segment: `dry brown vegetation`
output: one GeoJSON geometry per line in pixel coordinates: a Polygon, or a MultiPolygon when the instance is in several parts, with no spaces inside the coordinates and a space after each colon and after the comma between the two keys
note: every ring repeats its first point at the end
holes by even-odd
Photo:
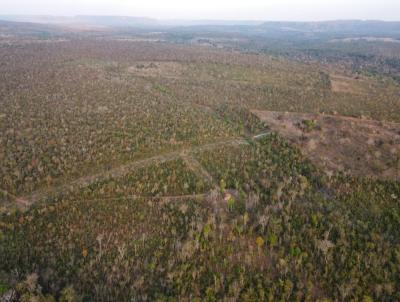
{"type": "Polygon", "coordinates": [[[184,75],[185,67],[184,65],[176,62],[158,62],[148,61],[146,62],[137,62],[135,66],[128,67],[128,72],[141,76],[150,77],[181,78],[184,75]]]}
{"type": "Polygon", "coordinates": [[[357,78],[347,76],[339,75],[335,74],[337,75],[332,75],[330,76],[331,80],[332,90],[334,92],[342,93],[361,94],[367,95],[367,91],[359,84],[360,80],[357,76],[357,78]]]}
{"type": "Polygon", "coordinates": [[[0,295],[12,293],[20,300],[51,301],[54,297],[63,301],[169,301],[230,300],[253,301],[302,300],[400,300],[399,268],[400,258],[399,182],[394,181],[399,170],[399,84],[386,77],[357,79],[351,72],[264,55],[167,43],[124,40],[115,37],[71,39],[57,43],[0,43],[0,295]],[[318,165],[334,172],[331,178],[325,178],[318,165]],[[335,111],[348,117],[329,116],[318,113],[335,111]],[[348,116],[367,116],[381,121],[360,120],[348,116]],[[312,164],[300,151],[304,151],[317,165],[312,164]],[[350,177],[335,173],[351,170],[350,177]],[[283,114],[283,110],[309,112],[283,114]]]}
{"type": "Polygon", "coordinates": [[[388,123],[349,117],[286,112],[252,111],[273,130],[277,132],[298,146],[307,157],[331,175],[338,172],[346,173],[357,176],[370,176],[400,180],[400,124],[394,123],[388,123]]]}

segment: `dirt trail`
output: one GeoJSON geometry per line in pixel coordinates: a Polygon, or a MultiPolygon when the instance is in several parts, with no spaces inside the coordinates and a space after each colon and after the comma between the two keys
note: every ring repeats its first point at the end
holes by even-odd
{"type": "Polygon", "coordinates": [[[272,131],[266,131],[268,132],[264,132],[253,136],[252,138],[253,140],[257,140],[261,139],[266,136],[272,133],[270,132],[272,131]]]}
{"type": "Polygon", "coordinates": [[[215,187],[216,185],[212,177],[209,173],[196,159],[191,156],[185,154],[181,156],[183,157],[182,158],[185,162],[188,167],[196,174],[200,177],[206,180],[207,182],[215,187]]]}
{"type": "Polygon", "coordinates": [[[245,140],[240,138],[236,138],[207,144],[184,149],[136,161],[120,166],[110,170],[91,175],[84,176],[80,178],[71,181],[63,185],[46,189],[39,190],[29,195],[16,198],[16,205],[21,208],[26,208],[39,201],[55,195],[58,195],[70,192],[74,189],[86,187],[94,183],[112,178],[120,178],[132,171],[157,163],[161,163],[174,160],[178,158],[183,154],[187,154],[193,152],[206,151],[224,145],[233,145],[248,144],[245,140]]]}
{"type": "Polygon", "coordinates": [[[210,194],[209,192],[205,193],[196,194],[188,195],[182,195],[160,196],[138,195],[127,195],[116,197],[109,197],[85,199],[85,202],[104,201],[111,201],[125,199],[132,199],[136,200],[139,199],[154,200],[164,202],[178,201],[181,200],[194,199],[199,200],[207,198],[210,194]]]}

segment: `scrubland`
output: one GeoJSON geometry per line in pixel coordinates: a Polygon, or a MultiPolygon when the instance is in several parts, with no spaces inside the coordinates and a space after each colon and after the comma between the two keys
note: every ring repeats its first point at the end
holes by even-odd
{"type": "MultiPolygon", "coordinates": [[[[398,140],[393,139],[394,152],[381,152],[390,158],[392,173],[389,178],[342,171],[328,173],[272,124],[256,115],[255,111],[287,111],[350,117],[363,121],[371,119],[390,124],[394,133],[400,134],[400,84],[391,77],[361,74],[334,64],[307,63],[266,54],[252,54],[170,43],[85,39],[71,39],[55,43],[0,44],[0,296],[23,301],[217,301],[221,300],[258,301],[400,301],[400,197],[398,140]]],[[[305,117],[300,124],[301,138],[323,126],[305,117]]],[[[341,154],[351,161],[351,154],[341,154]]]]}

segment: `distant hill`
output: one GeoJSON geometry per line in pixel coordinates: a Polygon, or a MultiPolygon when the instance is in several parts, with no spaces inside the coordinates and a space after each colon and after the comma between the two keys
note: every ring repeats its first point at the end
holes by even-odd
{"type": "Polygon", "coordinates": [[[40,38],[44,38],[52,36],[53,37],[61,35],[65,35],[67,33],[62,28],[55,26],[51,24],[41,24],[30,22],[20,22],[1,20],[0,18],[0,37],[19,37],[40,38]]]}
{"type": "Polygon", "coordinates": [[[69,24],[74,23],[94,25],[100,26],[123,27],[130,26],[149,27],[162,26],[166,27],[185,26],[236,26],[240,25],[249,26],[260,26],[265,21],[241,20],[185,20],[179,19],[161,20],[144,17],[122,16],[111,16],[89,15],[79,15],[71,17],[59,16],[50,16],[42,15],[44,16],[22,15],[0,15],[0,20],[19,22],[44,23],[47,24],[69,24]]]}
{"type": "Polygon", "coordinates": [[[259,27],[269,31],[295,31],[299,32],[322,33],[333,33],[356,34],[378,34],[382,33],[389,34],[400,33],[400,22],[390,22],[371,20],[364,21],[360,20],[340,20],[336,21],[312,22],[265,22],[259,27]]]}
{"type": "Polygon", "coordinates": [[[142,17],[118,16],[101,16],[83,15],[79,15],[74,17],[73,16],[73,20],[79,23],[85,23],[94,25],[107,26],[116,26],[120,27],[131,26],[138,26],[142,27],[155,26],[159,25],[159,21],[155,19],[148,18],[142,17]]]}
{"type": "Polygon", "coordinates": [[[204,32],[227,33],[243,34],[285,39],[292,38],[290,39],[317,37],[329,35],[334,37],[337,36],[388,36],[400,38],[400,22],[389,22],[373,20],[345,20],[314,22],[282,22],[276,21],[272,22],[237,20],[161,20],[143,17],[123,16],[109,16],[79,15],[70,17],[60,16],[34,16],[24,15],[12,16],[0,16],[0,20],[4,20],[18,22],[25,22],[52,25],[73,26],[104,27],[137,28],[155,30],[155,29],[166,30],[170,29],[182,32],[204,32]]]}
{"type": "Polygon", "coordinates": [[[150,27],[159,26],[159,22],[155,19],[139,17],[119,16],[102,16],[80,15],[71,17],[57,16],[17,16],[7,15],[5,16],[0,16],[0,20],[10,21],[17,22],[24,22],[44,24],[71,25],[77,25],[75,24],[84,25],[114,27],[150,27]]]}
{"type": "Polygon", "coordinates": [[[70,23],[74,21],[72,17],[55,16],[41,15],[0,15],[0,20],[16,22],[31,23],[51,24],[70,23]]]}

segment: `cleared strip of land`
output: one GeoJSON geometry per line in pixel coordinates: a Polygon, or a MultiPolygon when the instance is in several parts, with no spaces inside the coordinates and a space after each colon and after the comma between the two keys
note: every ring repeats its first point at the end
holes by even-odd
{"type": "Polygon", "coordinates": [[[400,123],[387,122],[335,115],[266,111],[253,110],[252,112],[256,115],[273,131],[277,132],[299,148],[305,156],[325,171],[329,176],[339,172],[356,176],[400,180],[400,123]]]}
{"type": "Polygon", "coordinates": [[[39,201],[55,195],[64,194],[77,189],[86,187],[94,183],[106,180],[112,178],[119,178],[137,169],[145,167],[153,164],[166,162],[169,161],[174,160],[182,156],[182,154],[188,154],[192,152],[204,151],[216,148],[225,145],[236,145],[247,144],[246,140],[239,138],[235,138],[233,139],[210,143],[203,145],[176,151],[132,162],[115,168],[108,171],[104,171],[96,174],[86,176],[79,178],[60,186],[47,188],[42,190],[37,191],[29,195],[16,198],[17,206],[22,209],[26,208],[39,201]]]}

